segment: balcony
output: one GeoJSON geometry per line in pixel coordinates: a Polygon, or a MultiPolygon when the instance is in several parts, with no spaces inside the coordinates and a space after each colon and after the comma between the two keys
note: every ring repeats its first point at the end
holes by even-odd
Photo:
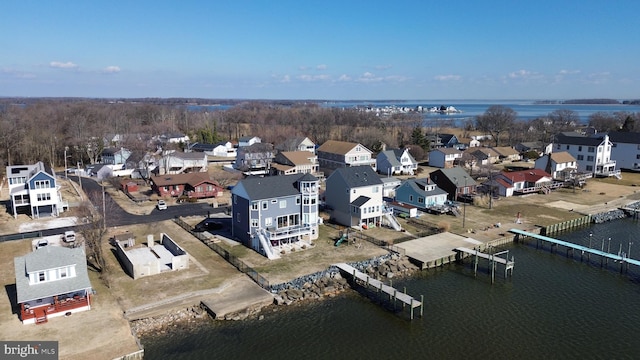
{"type": "Polygon", "coordinates": [[[297,226],[287,227],[278,229],[274,228],[267,228],[265,232],[269,241],[276,241],[289,238],[295,237],[299,237],[309,235],[312,233],[311,226],[309,225],[299,225],[297,226]]]}

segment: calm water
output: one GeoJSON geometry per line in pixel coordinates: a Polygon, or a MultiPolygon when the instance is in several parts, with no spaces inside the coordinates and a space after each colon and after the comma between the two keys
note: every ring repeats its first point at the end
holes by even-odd
{"type": "MultiPolygon", "coordinates": [[[[264,319],[238,322],[211,322],[198,328],[177,331],[161,336],[143,339],[146,359],[385,359],[460,358],[483,359],[634,359],[640,357],[640,269],[631,268],[628,274],[620,274],[619,264],[609,263],[608,268],[601,268],[599,259],[592,258],[590,263],[566,257],[563,249],[552,255],[547,248],[537,250],[533,241],[528,244],[515,244],[505,247],[516,261],[513,277],[505,280],[499,267],[495,284],[491,284],[486,263],[480,262],[478,277],[474,279],[471,262],[420,272],[408,279],[393,281],[397,288],[406,287],[409,294],[425,297],[424,317],[408,320],[408,311],[398,314],[386,310],[370,299],[351,291],[337,298],[288,308],[282,307],[264,313],[264,319]]],[[[637,236],[640,225],[633,220],[620,220],[557,236],[562,239],[588,245],[590,232],[592,247],[628,252],[629,245],[637,236]]],[[[640,242],[631,245],[631,257],[640,258],[640,242]]]]}

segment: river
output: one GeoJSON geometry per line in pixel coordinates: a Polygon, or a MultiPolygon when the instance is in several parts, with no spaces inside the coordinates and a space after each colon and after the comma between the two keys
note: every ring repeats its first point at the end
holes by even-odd
{"type": "MultiPolygon", "coordinates": [[[[396,279],[393,284],[398,288],[406,287],[408,293],[417,297],[424,295],[425,303],[424,316],[409,320],[408,312],[394,313],[385,309],[374,301],[351,290],[335,298],[289,307],[268,308],[263,312],[264,318],[241,321],[214,321],[189,329],[182,329],[142,339],[146,359],[375,359],[465,358],[476,359],[635,359],[640,353],[639,331],[640,317],[640,270],[632,266],[627,273],[620,274],[620,265],[611,261],[601,268],[599,258],[581,262],[579,254],[568,258],[562,248],[551,254],[548,245],[543,249],[536,249],[535,240],[527,244],[511,244],[499,249],[508,251],[516,263],[512,277],[505,279],[502,271],[498,271],[494,285],[487,272],[488,265],[481,260],[478,275],[474,277],[471,263],[446,265],[442,268],[422,271],[402,280],[396,279]]],[[[614,252],[630,252],[632,258],[640,258],[640,242],[633,244],[640,225],[636,220],[622,219],[555,236],[564,240],[614,252]]]]}

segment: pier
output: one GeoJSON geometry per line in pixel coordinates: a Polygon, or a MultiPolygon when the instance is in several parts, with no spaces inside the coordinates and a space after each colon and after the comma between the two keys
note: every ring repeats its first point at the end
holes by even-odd
{"type": "Polygon", "coordinates": [[[420,308],[420,317],[423,317],[423,296],[421,296],[421,300],[419,301],[407,294],[399,291],[393,287],[385,284],[380,281],[369,276],[359,271],[352,266],[345,263],[339,263],[333,265],[345,273],[353,277],[353,281],[363,285],[368,289],[371,287],[380,292],[388,295],[390,300],[393,300],[394,304],[399,300],[403,305],[403,309],[406,304],[410,307],[410,317],[413,321],[414,313],[414,309],[418,307],[420,308]]]}
{"type": "Polygon", "coordinates": [[[579,245],[561,240],[516,229],[510,229],[509,232],[516,235],[515,241],[517,242],[521,236],[533,238],[537,240],[536,247],[540,241],[550,243],[551,247],[551,251],[553,251],[553,246],[561,245],[567,248],[567,257],[571,250],[572,254],[575,249],[581,252],[581,261],[586,253],[588,261],[591,254],[601,257],[601,267],[602,265],[602,260],[606,261],[609,259],[619,262],[621,266],[620,271],[622,272],[625,264],[628,270],[629,263],[640,267],[640,260],[633,259],[626,257],[621,254],[614,254],[581,245],[579,245]]]}
{"type": "Polygon", "coordinates": [[[508,256],[508,250],[492,254],[483,253],[476,249],[471,249],[464,247],[459,247],[454,249],[458,253],[457,257],[459,261],[463,260],[465,254],[474,256],[474,276],[477,275],[478,259],[481,258],[485,259],[489,261],[489,266],[491,274],[491,279],[493,284],[495,278],[495,274],[496,264],[500,264],[504,266],[504,272],[505,280],[509,274],[509,270],[511,270],[511,275],[513,275],[513,269],[515,263],[513,257],[509,261],[508,256]],[[506,254],[505,258],[500,257],[497,255],[503,255],[501,254],[506,254]]]}

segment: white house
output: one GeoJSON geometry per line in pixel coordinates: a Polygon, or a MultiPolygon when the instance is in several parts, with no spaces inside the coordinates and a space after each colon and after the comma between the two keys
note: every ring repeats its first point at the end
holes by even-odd
{"type": "Polygon", "coordinates": [[[376,166],[376,160],[372,157],[373,152],[362,145],[358,143],[346,142],[342,141],[328,140],[317,149],[318,161],[321,168],[330,169],[335,169],[345,167],[361,166],[366,165],[372,167],[375,172],[376,166]]]}
{"type": "Polygon", "coordinates": [[[612,144],[608,135],[597,137],[587,137],[574,132],[562,133],[555,136],[552,147],[552,152],[556,152],[565,151],[569,153],[576,159],[578,172],[587,172],[591,173],[595,176],[605,177],[612,176],[620,177],[620,171],[616,167],[616,161],[611,158],[612,144]]]}
{"type": "Polygon", "coordinates": [[[57,185],[55,173],[50,167],[46,166],[41,162],[37,162],[36,164],[7,166],[6,171],[11,209],[15,219],[19,212],[25,212],[29,214],[34,218],[39,218],[45,216],[57,216],[67,208],[68,204],[62,200],[59,186],[57,185]]]}
{"type": "Polygon", "coordinates": [[[640,171],[640,132],[608,132],[609,138],[612,144],[611,154],[611,158],[615,160],[618,168],[636,171],[640,171]]]}
{"type": "Polygon", "coordinates": [[[243,136],[238,139],[238,147],[245,147],[250,146],[257,143],[261,143],[261,138],[260,138],[256,136],[243,136]]]}
{"type": "Polygon", "coordinates": [[[441,168],[452,168],[455,164],[456,160],[461,158],[464,153],[456,148],[446,148],[442,147],[433,150],[429,152],[429,166],[441,168]]]}
{"type": "Polygon", "coordinates": [[[337,169],[327,178],[326,183],[325,199],[327,207],[333,209],[332,216],[337,223],[347,226],[357,226],[375,224],[380,223],[384,212],[383,191],[383,183],[380,178],[371,167],[364,165],[337,169]]]}
{"type": "Polygon", "coordinates": [[[316,150],[316,144],[307,137],[294,137],[286,140],[282,143],[276,146],[276,150],[283,152],[284,151],[305,151],[310,152],[315,154],[316,150]]]}
{"type": "Polygon", "coordinates": [[[165,155],[159,160],[158,165],[155,169],[155,172],[160,175],[169,174],[176,174],[194,172],[206,172],[208,163],[207,154],[196,152],[187,153],[179,152],[172,152],[165,155]]]}
{"type": "Polygon", "coordinates": [[[545,155],[535,160],[534,168],[543,170],[551,175],[553,179],[562,180],[567,180],[572,178],[577,171],[577,165],[576,160],[572,155],[565,151],[561,151],[545,155]]]}
{"type": "Polygon", "coordinates": [[[406,149],[396,149],[386,150],[379,153],[376,158],[376,169],[380,174],[393,175],[412,175],[417,171],[418,163],[409,152],[409,149],[405,148],[406,149]]]}
{"type": "Polygon", "coordinates": [[[527,170],[508,172],[504,171],[497,175],[493,180],[489,180],[485,185],[490,185],[497,189],[499,195],[507,197],[514,195],[520,195],[529,193],[533,193],[541,191],[546,193],[552,188],[553,180],[550,174],[540,169],[527,169],[527,170]]]}
{"type": "Polygon", "coordinates": [[[21,320],[24,324],[43,323],[47,322],[48,318],[61,316],[82,311],[90,310],[91,304],[92,287],[88,276],[86,256],[82,247],[72,248],[52,245],[48,245],[26,255],[14,258],[17,300],[21,320]]]}

